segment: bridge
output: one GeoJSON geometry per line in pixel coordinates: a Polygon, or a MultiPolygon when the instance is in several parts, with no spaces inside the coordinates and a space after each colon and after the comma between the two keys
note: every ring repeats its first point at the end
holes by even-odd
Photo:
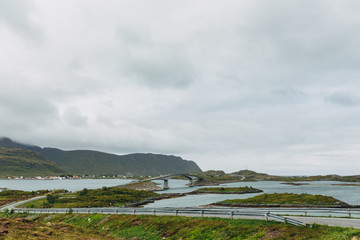
{"type": "Polygon", "coordinates": [[[155,177],[141,180],[138,182],[148,181],[159,180],[163,180],[164,182],[163,190],[164,189],[169,189],[169,187],[168,183],[169,179],[171,179],[175,177],[184,177],[188,179],[189,179],[189,181],[188,186],[190,187],[194,186],[194,181],[202,180],[202,178],[195,175],[194,175],[183,173],[179,174],[174,174],[162,175],[155,177]]]}

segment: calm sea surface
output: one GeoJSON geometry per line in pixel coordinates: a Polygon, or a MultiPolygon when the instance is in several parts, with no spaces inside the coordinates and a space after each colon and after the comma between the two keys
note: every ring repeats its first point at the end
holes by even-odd
{"type": "MultiPolygon", "coordinates": [[[[318,194],[330,196],[353,205],[360,205],[360,186],[335,186],[331,184],[343,184],[343,182],[333,182],[327,181],[319,182],[307,182],[309,185],[296,186],[283,184],[280,182],[260,181],[258,182],[242,182],[223,184],[220,186],[229,187],[251,186],[255,188],[261,189],[266,193],[298,193],[318,194]]],[[[252,197],[262,193],[256,193],[254,194],[215,194],[189,195],[184,197],[157,201],[146,206],[150,208],[161,207],[190,207],[204,205],[228,199],[242,199],[252,197]]],[[[169,180],[169,185],[170,189],[162,192],[188,192],[201,187],[188,187],[185,185],[188,181],[180,180],[169,180]]],[[[157,182],[162,184],[162,180],[157,182]]]]}
{"type": "MultiPolygon", "coordinates": [[[[360,186],[335,186],[331,184],[338,184],[341,182],[309,182],[309,185],[296,186],[281,184],[281,182],[271,182],[265,181],[263,182],[243,182],[224,184],[220,186],[229,187],[250,186],[261,189],[266,193],[301,193],[318,194],[331,196],[350,204],[355,205],[360,205],[360,186]]],[[[76,191],[81,190],[84,188],[93,189],[100,188],[104,186],[114,186],[127,184],[133,180],[117,179],[82,179],[80,180],[0,180],[0,188],[5,188],[20,190],[28,190],[26,191],[49,189],[47,190],[60,189],[66,189],[70,191],[76,191]]],[[[150,208],[161,207],[191,207],[204,205],[228,199],[242,198],[246,198],[258,195],[259,194],[205,194],[201,195],[191,195],[179,198],[160,200],[146,206],[150,208]]],[[[185,185],[189,182],[188,181],[171,179],[169,182],[170,189],[160,192],[163,193],[183,193],[192,191],[201,187],[189,187],[185,185]]],[[[164,181],[155,181],[161,185],[162,185],[164,181]]]]}
{"type": "Polygon", "coordinates": [[[27,191],[44,190],[65,189],[69,191],[76,191],[81,190],[85,188],[92,189],[100,188],[104,186],[108,186],[108,187],[112,186],[123,185],[131,182],[133,180],[123,179],[78,179],[76,180],[0,180],[0,188],[6,188],[16,190],[23,190],[27,191]]]}

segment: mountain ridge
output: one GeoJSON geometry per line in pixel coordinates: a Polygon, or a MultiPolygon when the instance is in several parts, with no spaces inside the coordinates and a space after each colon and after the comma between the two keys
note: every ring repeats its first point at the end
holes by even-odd
{"type": "Polygon", "coordinates": [[[202,172],[202,171],[195,162],[183,159],[179,157],[171,155],[156,154],[150,153],[136,153],[124,155],[119,155],[91,150],[77,150],[65,151],[57,148],[45,147],[44,148],[37,146],[18,143],[13,141],[9,138],[0,138],[0,146],[3,146],[11,148],[23,148],[37,152],[41,154],[49,160],[56,163],[62,168],[71,174],[82,175],[132,175],[136,176],[145,175],[153,175],[168,174],[190,172],[202,172]]]}
{"type": "Polygon", "coordinates": [[[49,160],[41,154],[37,152],[28,149],[22,148],[12,148],[4,147],[0,146],[0,176],[4,177],[7,176],[26,176],[51,175],[57,175],[66,174],[66,171],[60,168],[56,163],[49,160]]]}

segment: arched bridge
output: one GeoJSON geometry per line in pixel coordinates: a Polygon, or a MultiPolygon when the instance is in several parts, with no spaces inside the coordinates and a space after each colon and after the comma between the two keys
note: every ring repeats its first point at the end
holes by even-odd
{"type": "Polygon", "coordinates": [[[185,177],[190,180],[188,186],[190,187],[194,186],[194,181],[197,181],[202,179],[202,178],[195,175],[188,174],[182,173],[184,174],[175,174],[161,175],[156,177],[140,180],[140,182],[145,181],[162,180],[164,181],[164,184],[163,189],[168,189],[169,187],[168,183],[169,179],[171,179],[175,177],[179,177],[180,176],[185,177]]]}

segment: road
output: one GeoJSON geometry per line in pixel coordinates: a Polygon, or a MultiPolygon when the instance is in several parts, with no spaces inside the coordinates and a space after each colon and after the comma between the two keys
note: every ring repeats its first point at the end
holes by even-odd
{"type": "Polygon", "coordinates": [[[9,210],[15,208],[17,207],[15,206],[18,206],[28,202],[44,198],[46,198],[46,195],[42,196],[40,196],[36,197],[21,201],[12,203],[6,205],[1,207],[0,210],[9,209],[9,210]]]}
{"type": "MultiPolygon", "coordinates": [[[[320,209],[294,209],[284,208],[280,209],[242,208],[166,208],[151,209],[147,208],[74,208],[71,210],[75,213],[93,213],[116,214],[136,214],[159,215],[174,215],[190,217],[215,217],[241,219],[256,219],[265,220],[265,212],[271,212],[277,214],[281,213],[281,211],[286,212],[293,212],[297,211],[297,213],[306,211],[311,216],[311,211],[318,213],[322,211],[325,213],[326,209],[318,210],[320,209]]],[[[333,226],[350,227],[360,229],[360,219],[349,218],[321,217],[317,217],[307,216],[309,217],[295,216],[285,216],[288,218],[297,220],[309,224],[316,224],[333,226]]],[[[13,209],[20,212],[22,210],[15,207],[28,202],[47,197],[45,196],[39,196],[34,198],[14,203],[1,207],[0,210],[9,209],[13,209]]],[[[34,209],[33,210],[27,209],[29,212],[44,213],[64,213],[70,209],[59,209],[34,209]]],[[[337,211],[347,212],[347,210],[340,210],[328,209],[329,213],[333,213],[337,211]]],[[[355,209],[354,212],[360,211],[359,209],[355,209]]]]}
{"type": "Polygon", "coordinates": [[[297,217],[291,216],[292,219],[297,219],[295,220],[301,221],[308,224],[314,224],[314,223],[322,225],[335,226],[348,227],[352,227],[358,229],[360,229],[360,219],[339,218],[333,218],[313,217],[301,217],[295,216],[297,217]]]}

